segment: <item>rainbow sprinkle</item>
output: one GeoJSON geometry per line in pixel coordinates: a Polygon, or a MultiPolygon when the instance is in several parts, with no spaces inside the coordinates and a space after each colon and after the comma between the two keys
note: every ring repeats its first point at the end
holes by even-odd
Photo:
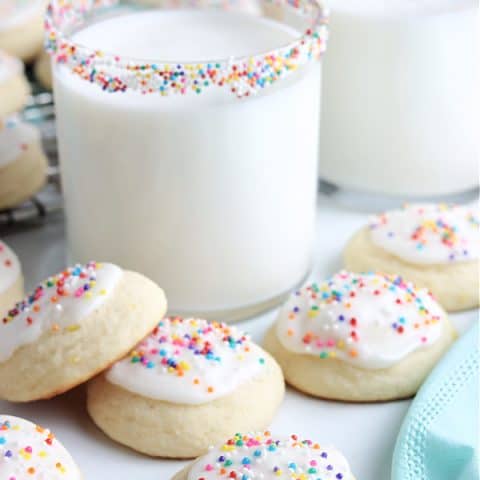
{"type": "Polygon", "coordinates": [[[319,444],[309,440],[304,440],[293,434],[286,438],[274,439],[268,431],[260,434],[236,435],[227,441],[219,448],[214,449],[194,464],[188,478],[194,480],[234,479],[239,480],[252,480],[257,478],[287,480],[349,480],[353,478],[347,463],[343,456],[333,448],[322,448],[319,444]]]}
{"type": "Polygon", "coordinates": [[[480,241],[479,216],[473,210],[467,207],[453,205],[439,204],[437,205],[406,205],[400,210],[396,210],[380,214],[373,218],[370,223],[371,236],[375,243],[406,260],[424,263],[468,261],[479,257],[480,241]]]}
{"type": "MultiPolygon", "coordinates": [[[[78,265],[66,269],[62,272],[49,278],[36,287],[33,292],[20,302],[15,305],[0,321],[0,362],[8,360],[21,346],[33,343],[45,333],[53,334],[62,333],[75,334],[81,327],[84,320],[101,307],[122,277],[124,271],[114,264],[91,262],[85,265],[78,265]]],[[[72,358],[72,363],[77,362],[72,358]]]]}
{"type": "Polygon", "coordinates": [[[167,367],[168,373],[181,376],[191,368],[190,364],[178,360],[184,350],[190,350],[196,356],[212,362],[221,363],[222,359],[220,354],[215,351],[214,343],[216,339],[221,339],[222,344],[237,353],[242,352],[248,353],[251,349],[249,339],[245,334],[236,332],[232,327],[222,323],[214,322],[210,323],[200,319],[184,319],[180,317],[174,317],[161,320],[147,341],[142,342],[137,348],[130,353],[130,363],[138,363],[148,369],[158,366],[167,367]],[[178,325],[187,326],[187,332],[177,333],[175,329],[178,325]],[[154,344],[153,348],[143,348],[151,346],[152,340],[154,344]]]}
{"type": "MultiPolygon", "coordinates": [[[[89,299],[93,297],[91,292],[97,281],[97,271],[102,268],[102,264],[95,262],[90,262],[84,266],[78,265],[65,269],[64,271],[52,277],[50,277],[34,289],[33,293],[20,302],[3,317],[0,327],[11,323],[24,314],[29,313],[25,320],[27,325],[30,326],[34,324],[36,316],[41,314],[44,302],[56,305],[61,309],[61,301],[67,298],[80,299],[89,299]]],[[[95,295],[105,295],[105,291],[99,291],[95,295]]],[[[55,323],[52,327],[55,331],[55,323]]]]}
{"type": "Polygon", "coordinates": [[[226,324],[193,318],[172,317],[161,320],[153,332],[131,351],[128,357],[114,365],[107,374],[107,379],[137,393],[154,398],[182,403],[201,403],[229,393],[239,384],[257,374],[265,364],[262,351],[253,345],[247,335],[226,324]]]}
{"type": "Polygon", "coordinates": [[[50,480],[63,478],[80,479],[79,473],[69,454],[50,431],[25,420],[10,416],[0,415],[0,470],[1,478],[7,480],[21,480],[43,478],[50,480]]]}
{"type": "Polygon", "coordinates": [[[382,368],[394,363],[396,357],[401,357],[422,346],[436,340],[441,330],[441,321],[444,317],[443,311],[426,290],[419,290],[399,277],[373,273],[359,274],[342,271],[327,281],[320,284],[315,283],[295,292],[280,313],[278,325],[279,338],[286,347],[296,352],[314,355],[323,360],[337,358],[368,368],[382,368]]]}
{"type": "MultiPolygon", "coordinates": [[[[135,90],[145,94],[155,93],[165,96],[172,94],[201,93],[210,86],[227,87],[239,98],[250,96],[286,77],[303,65],[319,59],[326,49],[327,33],[327,18],[323,7],[314,0],[277,0],[269,3],[288,6],[310,19],[311,24],[302,36],[290,45],[264,54],[241,58],[211,62],[183,63],[156,63],[136,61],[78,46],[64,34],[72,26],[77,26],[86,20],[87,15],[119,4],[119,0],[90,0],[86,2],[71,0],[51,0],[47,10],[46,21],[46,49],[57,63],[68,66],[73,73],[88,82],[96,84],[106,92],[124,92],[128,90],[135,90]]],[[[228,9],[230,0],[221,4],[223,8],[228,9]]],[[[207,7],[198,2],[199,9],[207,7]]],[[[188,2],[190,9],[192,4],[188,2]]]]}

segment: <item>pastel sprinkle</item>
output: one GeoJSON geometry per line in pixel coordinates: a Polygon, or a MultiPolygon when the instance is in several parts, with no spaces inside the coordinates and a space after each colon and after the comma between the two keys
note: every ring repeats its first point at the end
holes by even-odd
{"type": "Polygon", "coordinates": [[[353,478],[347,463],[341,454],[333,449],[329,449],[330,455],[316,443],[310,440],[302,440],[296,435],[276,439],[268,432],[243,435],[238,433],[218,448],[213,449],[193,465],[189,478],[193,480],[215,480],[222,479],[249,480],[277,478],[281,480],[326,480],[331,479],[340,480],[353,478]]]}
{"type": "Polygon", "coordinates": [[[372,218],[369,225],[371,239],[375,244],[401,258],[410,262],[424,264],[449,263],[471,261],[480,258],[480,217],[477,210],[472,207],[442,204],[428,204],[410,205],[406,204],[399,210],[393,210],[376,216],[372,218]]]}
{"type": "Polygon", "coordinates": [[[79,472],[68,453],[49,430],[17,417],[0,415],[0,475],[2,479],[11,480],[23,480],[29,478],[33,480],[42,478],[53,480],[65,479],[67,474],[72,479],[79,479],[79,472]]]}
{"type": "Polygon", "coordinates": [[[298,353],[313,355],[322,360],[338,359],[367,368],[383,368],[390,365],[412,351],[435,342],[441,333],[445,314],[427,290],[419,288],[397,276],[372,273],[359,274],[341,271],[325,282],[308,285],[295,292],[280,311],[276,326],[277,335],[283,346],[292,351],[298,353]],[[315,317],[311,319],[310,312],[315,312],[315,317]]]}
{"type": "MultiPolygon", "coordinates": [[[[173,63],[137,62],[84,47],[80,48],[64,33],[70,30],[71,26],[80,24],[87,16],[93,12],[118,5],[119,0],[97,0],[93,2],[77,2],[61,0],[52,0],[48,7],[45,21],[46,37],[46,48],[56,63],[65,65],[76,75],[84,80],[97,85],[105,92],[124,92],[128,90],[136,90],[144,94],[155,94],[163,96],[174,94],[184,95],[188,93],[201,94],[204,90],[214,86],[226,88],[239,98],[248,97],[278,82],[308,63],[319,59],[326,49],[328,19],[322,5],[306,0],[284,0],[284,3],[304,15],[310,26],[307,30],[290,44],[264,54],[215,62],[185,63],[173,63]]],[[[228,10],[230,2],[225,2],[220,5],[228,10]]]]}

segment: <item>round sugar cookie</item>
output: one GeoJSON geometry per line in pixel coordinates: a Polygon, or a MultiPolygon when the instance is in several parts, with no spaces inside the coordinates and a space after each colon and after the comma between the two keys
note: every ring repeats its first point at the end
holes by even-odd
{"type": "Polygon", "coordinates": [[[416,289],[412,284],[404,282],[400,277],[392,277],[376,274],[359,274],[340,272],[324,283],[307,286],[295,292],[281,309],[274,325],[268,332],[265,339],[265,347],[281,365],[287,382],[302,391],[317,397],[347,401],[361,402],[394,400],[413,396],[431,370],[455,339],[455,333],[445,313],[426,290],[416,289]]]}
{"type": "Polygon", "coordinates": [[[14,56],[21,58],[25,62],[31,61],[42,50],[44,32],[43,27],[43,18],[46,7],[46,0],[2,0],[0,3],[0,48],[14,56]]]}
{"type": "Polygon", "coordinates": [[[166,301],[162,290],[154,283],[140,274],[124,270],[113,264],[91,262],[69,268],[38,285],[30,295],[11,309],[0,323],[0,398],[12,401],[29,401],[48,398],[68,390],[89,379],[125,355],[132,347],[152,330],[165,313],[166,301]]]}
{"type": "Polygon", "coordinates": [[[53,85],[52,70],[50,57],[44,50],[42,52],[37,58],[35,62],[34,69],[35,76],[41,85],[48,90],[53,90],[53,85]]]}
{"type": "Polygon", "coordinates": [[[7,480],[81,480],[82,476],[79,469],[66,449],[49,430],[24,419],[7,415],[0,415],[0,478],[7,480]]]}
{"type": "Polygon", "coordinates": [[[210,449],[208,453],[199,458],[172,478],[172,480],[222,480],[226,479],[253,480],[355,480],[347,461],[341,453],[333,447],[302,439],[298,435],[282,436],[273,436],[268,432],[243,435],[237,434],[217,447],[210,449]]]}
{"type": "Polygon", "coordinates": [[[35,195],[45,185],[47,174],[48,162],[41,145],[40,131],[34,126],[12,117],[7,117],[3,121],[0,117],[0,210],[15,207],[35,195]]]}
{"type": "Polygon", "coordinates": [[[30,91],[30,87],[24,73],[24,67],[22,62],[18,59],[11,56],[0,50],[0,118],[4,116],[21,110],[26,104],[30,91]]]}
{"type": "Polygon", "coordinates": [[[232,326],[198,319],[184,319],[175,317],[163,319],[150,336],[140,343],[126,358],[114,364],[106,373],[89,382],[87,393],[87,409],[94,422],[111,438],[138,451],[152,456],[182,458],[192,458],[206,452],[209,446],[243,429],[262,429],[269,425],[284,396],[284,380],[279,366],[268,354],[232,326]]]}
{"type": "Polygon", "coordinates": [[[20,263],[17,256],[15,254],[4,242],[0,240],[0,317],[2,318],[14,304],[24,296],[24,282],[20,263]]]}
{"type": "Polygon", "coordinates": [[[354,272],[377,271],[399,275],[413,282],[418,286],[428,288],[447,311],[456,311],[473,308],[479,305],[480,230],[478,209],[465,206],[450,206],[437,204],[408,205],[402,209],[392,211],[373,217],[368,227],[363,228],[351,238],[344,251],[344,262],[347,269],[354,272]]]}

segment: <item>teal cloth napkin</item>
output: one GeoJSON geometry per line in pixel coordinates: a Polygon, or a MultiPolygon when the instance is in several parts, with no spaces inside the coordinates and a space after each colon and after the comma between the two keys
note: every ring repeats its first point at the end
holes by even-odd
{"type": "Polygon", "coordinates": [[[477,321],[453,346],[432,372],[413,401],[402,426],[394,452],[392,470],[392,480],[480,480],[479,449],[479,363],[480,355],[479,322],[477,321]]]}

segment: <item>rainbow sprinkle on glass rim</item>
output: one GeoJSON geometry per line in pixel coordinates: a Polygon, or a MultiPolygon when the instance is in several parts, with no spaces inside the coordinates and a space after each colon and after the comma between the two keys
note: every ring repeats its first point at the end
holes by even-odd
{"type": "MultiPolygon", "coordinates": [[[[179,63],[123,58],[117,55],[91,49],[75,43],[68,37],[93,15],[102,11],[125,4],[122,0],[50,0],[45,17],[46,38],[45,46],[55,62],[69,67],[72,72],[86,81],[96,84],[107,92],[137,91],[143,94],[158,94],[165,96],[173,94],[201,93],[209,86],[226,87],[239,98],[250,96],[286,77],[307,63],[319,60],[326,49],[328,15],[319,0],[258,0],[263,3],[293,9],[295,13],[305,18],[307,28],[304,34],[289,44],[274,50],[245,57],[235,57],[207,62],[179,63]]],[[[213,8],[227,10],[239,0],[224,0],[220,2],[213,0],[186,0],[185,6],[197,8],[213,8]]],[[[177,9],[181,2],[176,1],[175,6],[177,9]]]]}

